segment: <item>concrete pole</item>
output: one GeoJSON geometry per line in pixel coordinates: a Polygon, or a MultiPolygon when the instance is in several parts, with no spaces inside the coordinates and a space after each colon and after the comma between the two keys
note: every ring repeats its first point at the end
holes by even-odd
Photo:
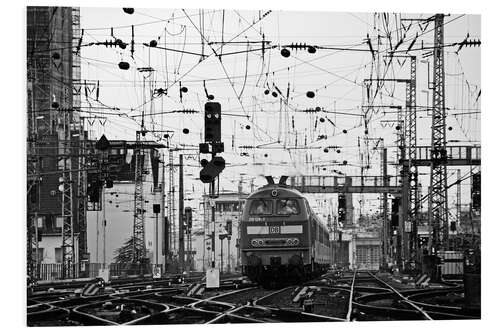
{"type": "Polygon", "coordinates": [[[184,248],[184,195],[183,190],[184,192],[183,185],[183,154],[179,154],[179,213],[178,211],[179,219],[179,252],[178,250],[179,258],[179,266],[181,273],[184,272],[184,255],[185,257],[184,248]]]}

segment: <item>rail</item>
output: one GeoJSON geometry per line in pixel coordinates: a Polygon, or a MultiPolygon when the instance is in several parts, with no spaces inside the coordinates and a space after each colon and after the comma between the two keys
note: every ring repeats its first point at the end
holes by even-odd
{"type": "Polygon", "coordinates": [[[355,282],[357,271],[355,270],[354,269],[353,276],[350,288],[350,293],[349,300],[348,309],[347,313],[346,318],[347,321],[351,321],[353,297],[354,293],[355,282]]]}
{"type": "Polygon", "coordinates": [[[429,314],[420,307],[415,304],[402,294],[396,289],[385,281],[384,281],[380,279],[370,272],[368,272],[372,277],[378,281],[383,284],[399,297],[406,303],[412,307],[420,313],[427,319],[429,320],[433,320],[433,318],[429,316],[429,314]]]}

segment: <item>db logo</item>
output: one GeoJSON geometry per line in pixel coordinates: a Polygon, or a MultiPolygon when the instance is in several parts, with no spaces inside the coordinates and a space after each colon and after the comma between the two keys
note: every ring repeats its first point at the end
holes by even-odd
{"type": "Polygon", "coordinates": [[[280,226],[270,226],[269,229],[269,233],[272,234],[280,234],[280,226]]]}

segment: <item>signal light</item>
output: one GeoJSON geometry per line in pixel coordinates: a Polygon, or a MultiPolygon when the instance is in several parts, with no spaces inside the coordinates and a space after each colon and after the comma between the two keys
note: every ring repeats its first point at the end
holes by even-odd
{"type": "Polygon", "coordinates": [[[391,212],[391,224],[394,228],[395,227],[399,226],[399,210],[400,198],[394,198],[392,199],[391,212]]]}
{"type": "Polygon", "coordinates": [[[200,153],[208,153],[210,152],[209,145],[208,143],[200,143],[199,145],[199,149],[200,153]]]}
{"type": "Polygon", "coordinates": [[[212,152],[215,154],[224,152],[224,143],[222,142],[218,142],[216,143],[212,143],[212,152]]]}
{"type": "Polygon", "coordinates": [[[456,232],[456,221],[455,223],[454,221],[450,223],[450,231],[454,232],[455,230],[456,232]]]}
{"type": "Polygon", "coordinates": [[[218,156],[215,156],[210,162],[206,162],[203,164],[205,164],[203,168],[200,172],[200,180],[204,183],[211,183],[222,171],[225,167],[225,161],[222,157],[218,156]]]}
{"type": "Polygon", "coordinates": [[[187,229],[192,229],[192,208],[190,207],[185,207],[184,215],[187,226],[187,229]]]}
{"type": "Polygon", "coordinates": [[[221,107],[220,103],[214,102],[209,102],[205,104],[205,142],[221,142],[221,107]]]}
{"type": "Polygon", "coordinates": [[[344,222],[346,221],[346,199],[345,195],[341,194],[338,197],[338,221],[343,223],[344,222]]]}

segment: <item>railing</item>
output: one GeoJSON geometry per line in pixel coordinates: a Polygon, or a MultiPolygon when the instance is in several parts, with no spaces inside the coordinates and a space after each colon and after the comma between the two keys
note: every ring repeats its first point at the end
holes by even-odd
{"type": "Polygon", "coordinates": [[[292,187],[325,187],[334,187],[355,186],[370,187],[393,186],[401,186],[400,180],[402,178],[398,176],[387,176],[387,181],[384,185],[384,180],[382,176],[351,176],[347,177],[333,176],[295,176],[290,178],[290,183],[292,187]]]}
{"type": "MultiPolygon", "coordinates": [[[[447,154],[447,158],[450,160],[481,160],[481,146],[447,146],[446,148],[447,154]]],[[[431,146],[421,146],[416,148],[416,160],[431,160],[431,146]]]]}
{"type": "MultiPolygon", "coordinates": [[[[102,263],[92,263],[85,265],[85,269],[80,271],[80,276],[74,277],[98,278],[100,269],[108,268],[110,278],[124,278],[132,276],[138,276],[152,274],[154,271],[155,267],[160,267],[160,272],[164,272],[163,265],[147,264],[126,264],[112,263],[105,265],[102,263]]],[[[51,281],[63,279],[62,272],[62,263],[41,263],[38,268],[38,274],[37,281],[51,281]]]]}

